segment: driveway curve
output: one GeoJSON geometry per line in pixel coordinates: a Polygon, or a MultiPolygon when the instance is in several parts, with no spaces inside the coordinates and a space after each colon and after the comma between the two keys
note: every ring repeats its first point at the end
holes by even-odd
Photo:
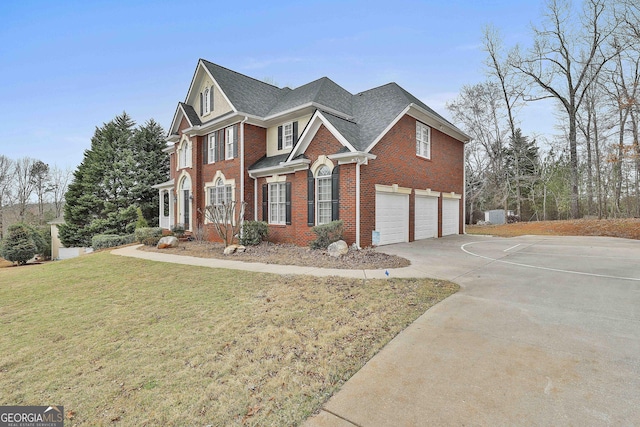
{"type": "Polygon", "coordinates": [[[461,291],[432,308],[398,336],[346,383],[317,416],[307,420],[306,426],[539,425],[574,425],[579,426],[640,425],[640,248],[640,242],[613,238],[528,236],[508,239],[477,236],[458,236],[382,247],[381,251],[410,258],[414,267],[427,272],[430,276],[454,281],[461,285],[461,291]]]}

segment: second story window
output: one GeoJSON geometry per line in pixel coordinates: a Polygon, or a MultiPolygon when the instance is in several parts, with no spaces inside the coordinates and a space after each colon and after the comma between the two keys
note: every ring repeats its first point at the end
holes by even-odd
{"type": "Polygon", "coordinates": [[[207,157],[208,163],[214,163],[216,160],[216,133],[214,132],[208,136],[208,144],[207,157]]]}
{"type": "Polygon", "coordinates": [[[204,114],[207,114],[211,112],[211,92],[210,88],[206,88],[204,92],[204,114]]]}
{"type": "Polygon", "coordinates": [[[278,127],[278,150],[289,149],[293,147],[297,141],[298,135],[298,121],[286,123],[278,127]]]}
{"type": "Polygon", "coordinates": [[[422,123],[416,121],[416,153],[418,156],[430,159],[430,128],[422,123]]]}
{"type": "Polygon", "coordinates": [[[230,126],[225,129],[226,156],[224,157],[227,159],[234,159],[235,142],[236,144],[235,135],[235,126],[230,126]]]}
{"type": "Polygon", "coordinates": [[[184,141],[181,145],[178,150],[178,168],[186,168],[192,166],[191,160],[192,158],[191,145],[190,141],[184,141]]]}

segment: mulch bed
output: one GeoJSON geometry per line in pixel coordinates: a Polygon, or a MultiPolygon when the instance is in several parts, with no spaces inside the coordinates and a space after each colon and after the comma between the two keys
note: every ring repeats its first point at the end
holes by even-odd
{"type": "Polygon", "coordinates": [[[245,252],[228,255],[223,255],[224,245],[220,243],[202,242],[190,241],[192,242],[180,242],[177,248],[160,249],[150,246],[142,246],[140,250],[208,258],[213,258],[251,262],[259,262],[269,264],[294,265],[324,268],[349,269],[377,269],[400,268],[411,265],[409,260],[403,258],[378,252],[370,248],[355,250],[350,248],[348,253],[338,258],[331,257],[326,250],[313,250],[307,247],[303,247],[287,244],[276,244],[264,242],[256,246],[247,246],[245,252]]]}

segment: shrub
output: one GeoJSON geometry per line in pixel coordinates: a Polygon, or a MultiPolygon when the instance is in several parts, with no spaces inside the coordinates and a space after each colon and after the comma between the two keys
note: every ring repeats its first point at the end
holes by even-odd
{"type": "Polygon", "coordinates": [[[140,207],[138,207],[136,211],[137,217],[136,224],[135,226],[136,230],[140,228],[145,228],[149,227],[148,223],[144,217],[142,211],[140,207]]]}
{"type": "Polygon", "coordinates": [[[258,245],[267,237],[268,233],[268,224],[263,221],[244,221],[242,227],[242,231],[240,239],[240,243],[243,245],[258,245]]]}
{"type": "Polygon", "coordinates": [[[157,246],[161,238],[161,237],[156,236],[154,237],[146,237],[143,239],[139,241],[146,246],[157,246]]]}
{"type": "Polygon", "coordinates": [[[119,236],[121,235],[107,234],[102,234],[93,236],[92,241],[92,249],[97,250],[104,249],[133,243],[137,240],[134,234],[119,236]]]}
{"type": "Polygon", "coordinates": [[[185,233],[185,226],[182,224],[176,224],[171,227],[171,231],[175,234],[176,237],[182,237],[185,233]]]}
{"type": "MultiPolygon", "coordinates": [[[[38,253],[45,259],[51,259],[51,230],[50,226],[38,227],[37,231],[41,237],[43,246],[38,248],[38,253]]],[[[38,242],[35,243],[38,245],[38,242]]]]}
{"type": "Polygon", "coordinates": [[[7,233],[0,246],[0,255],[6,260],[23,265],[37,254],[45,245],[44,240],[37,230],[26,224],[22,223],[18,223],[10,226],[7,233]]]}
{"type": "Polygon", "coordinates": [[[134,232],[136,242],[144,243],[144,240],[148,238],[162,237],[163,231],[162,227],[144,227],[140,228],[137,228],[134,232]]]}
{"type": "Polygon", "coordinates": [[[320,225],[313,227],[312,231],[317,235],[316,239],[309,244],[312,249],[325,249],[332,243],[343,239],[343,223],[342,219],[337,221],[333,221],[329,223],[320,225]]]}

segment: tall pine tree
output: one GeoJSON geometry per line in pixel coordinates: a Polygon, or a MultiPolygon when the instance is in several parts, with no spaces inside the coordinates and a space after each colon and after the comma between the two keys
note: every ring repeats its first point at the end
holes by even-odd
{"type": "Polygon", "coordinates": [[[91,141],[91,148],[84,153],[84,159],[74,173],[74,178],[65,196],[66,201],[64,214],[65,224],[60,227],[60,239],[65,246],[89,246],[93,235],[103,233],[125,234],[131,231],[129,222],[131,207],[141,207],[151,224],[157,223],[158,213],[157,192],[150,187],[169,178],[167,154],[163,152],[162,128],[152,120],[140,128],[135,128],[135,123],[125,112],[96,130],[91,141]]]}

